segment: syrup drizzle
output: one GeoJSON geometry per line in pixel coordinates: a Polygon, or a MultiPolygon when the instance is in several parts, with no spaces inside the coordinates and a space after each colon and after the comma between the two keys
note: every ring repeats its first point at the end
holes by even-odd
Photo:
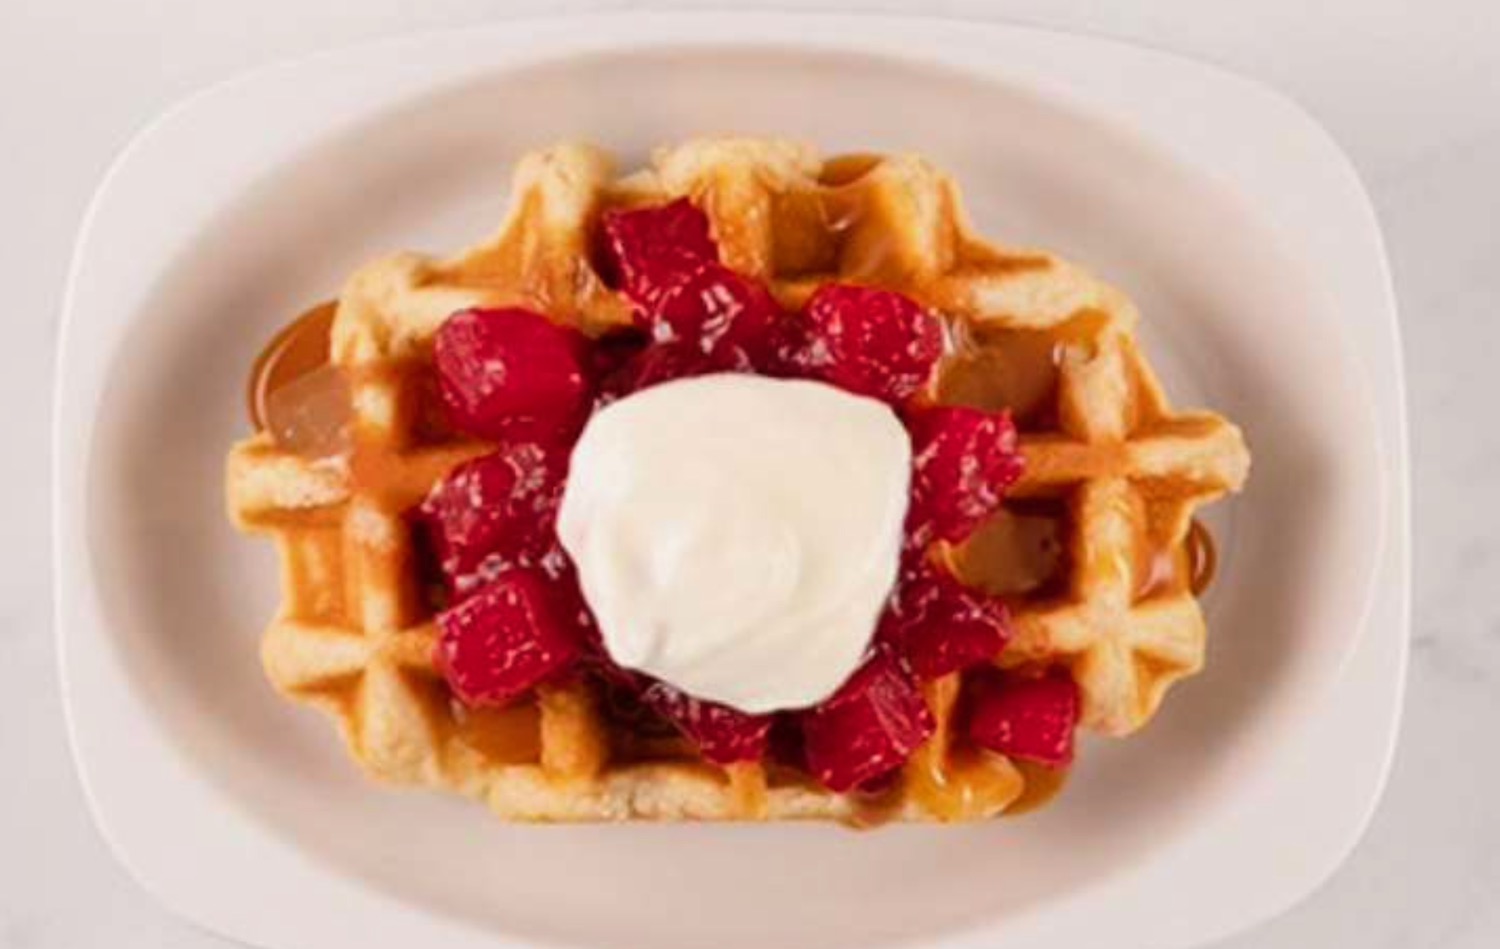
{"type": "Polygon", "coordinates": [[[1003,816],[1012,817],[1041,809],[1062,791],[1070,774],[1070,768],[1052,768],[1031,762],[1015,760],[1011,762],[1021,774],[1024,784],[1021,793],[1003,812],[1003,816]]]}
{"type": "Polygon", "coordinates": [[[987,325],[977,320],[953,320],[950,335],[951,351],[940,366],[934,394],[939,403],[995,411],[1009,409],[1019,430],[1025,432],[1055,427],[1058,389],[1063,364],[1071,351],[1083,349],[1098,332],[1105,317],[1100,313],[1086,312],[1047,328],[1022,328],[987,325]]]}
{"type": "Polygon", "coordinates": [[[351,389],[344,372],[330,364],[330,333],[337,305],[327,301],[308,310],[274,336],[254,362],[247,386],[247,400],[250,419],[257,430],[269,432],[279,447],[310,457],[324,457],[345,452],[351,447],[350,429],[352,418],[351,389]]]}
{"type": "Polygon", "coordinates": [[[540,712],[535,702],[525,702],[502,708],[471,708],[456,700],[450,701],[450,708],[458,734],[462,740],[487,758],[502,763],[534,763],[540,760],[540,712]]]}
{"type": "Polygon", "coordinates": [[[1146,599],[1160,594],[1186,590],[1199,597],[1212,583],[1217,570],[1217,551],[1212,535],[1204,525],[1195,519],[1191,522],[1189,530],[1182,544],[1174,548],[1161,548],[1153,551],[1144,560],[1145,566],[1141,571],[1137,594],[1138,599],[1146,599]]]}
{"type": "Polygon", "coordinates": [[[247,383],[247,402],[249,418],[256,430],[266,430],[271,413],[269,403],[274,395],[293,381],[327,365],[330,358],[330,333],[336,310],[336,302],[327,301],[310,308],[277,332],[256,357],[247,383]]]}
{"type": "Polygon", "coordinates": [[[1024,502],[1009,502],[986,521],[958,547],[945,552],[951,567],[962,582],[996,596],[1012,596],[1026,594],[1044,594],[1064,572],[1066,552],[1064,547],[1066,516],[1063,502],[1037,499],[1024,502]]]}
{"type": "Polygon", "coordinates": [[[1218,554],[1216,544],[1212,534],[1204,524],[1196,519],[1191,522],[1191,526],[1186,539],[1186,545],[1190,564],[1189,577],[1189,587],[1195,596],[1200,595],[1209,588],[1216,577],[1218,564],[1218,554]]]}

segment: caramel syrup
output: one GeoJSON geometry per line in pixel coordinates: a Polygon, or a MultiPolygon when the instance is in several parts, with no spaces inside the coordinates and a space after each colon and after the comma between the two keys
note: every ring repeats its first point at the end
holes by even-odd
{"type": "MultiPolygon", "coordinates": [[[[942,555],[956,576],[966,584],[996,596],[1030,595],[1043,597],[1064,592],[1056,588],[1058,580],[1066,574],[1066,505],[1059,499],[1009,500],[959,546],[944,549],[942,555]]],[[[1198,597],[1210,586],[1216,575],[1218,556],[1212,534],[1200,521],[1193,520],[1182,546],[1150,550],[1140,561],[1136,598],[1141,600],[1185,589],[1198,597]]]]}
{"type": "Polygon", "coordinates": [[[1200,595],[1209,587],[1215,577],[1217,566],[1217,551],[1211,532],[1200,522],[1194,519],[1183,543],[1179,548],[1154,550],[1145,558],[1137,593],[1138,599],[1146,599],[1159,594],[1187,588],[1195,596],[1200,595]]]}
{"type": "Polygon", "coordinates": [[[765,769],[758,764],[743,762],[726,766],[725,770],[733,803],[732,807],[733,813],[745,819],[757,819],[764,816],[769,802],[768,784],[765,769]]]}
{"type": "Polygon", "coordinates": [[[965,743],[955,723],[960,713],[961,677],[955,673],[924,685],[924,697],[933,712],[937,726],[933,736],[914,752],[900,772],[900,785],[908,796],[930,814],[943,822],[973,820],[1002,811],[1023,793],[1023,777],[1010,760],[965,743]]]}
{"type": "Polygon", "coordinates": [[[881,161],[879,155],[851,154],[832,158],[825,165],[818,181],[826,188],[818,191],[794,191],[773,196],[775,209],[771,217],[776,227],[774,246],[774,270],[784,278],[807,274],[824,274],[836,271],[845,252],[845,237],[858,221],[860,203],[851,189],[881,161]]]}
{"type": "Polygon", "coordinates": [[[1066,783],[1070,773],[1068,768],[1052,768],[1031,762],[1017,760],[1012,762],[1021,775],[1024,782],[1022,793],[1004,810],[1004,816],[1011,817],[1038,810],[1046,805],[1061,792],[1066,783]]]}
{"type": "Polygon", "coordinates": [[[255,360],[247,386],[247,401],[251,423],[259,430],[269,432],[279,447],[314,458],[342,453],[350,448],[351,393],[348,379],[342,371],[330,364],[330,332],[337,305],[327,302],[310,309],[277,334],[255,360]]]}
{"type": "Polygon", "coordinates": [[[269,403],[273,395],[295,380],[327,365],[330,358],[330,333],[337,306],[334,301],[326,301],[308,310],[277,332],[255,359],[247,386],[247,403],[251,423],[258,430],[265,430],[270,413],[269,403]]]}
{"type": "Polygon", "coordinates": [[[972,320],[957,320],[952,327],[951,351],[940,366],[935,393],[937,402],[994,411],[1009,409],[1019,430],[1026,431],[1055,427],[1057,395],[1062,365],[1070,349],[1085,346],[1101,328],[1102,314],[1085,313],[1046,329],[991,326],[972,320]]]}
{"type": "Polygon", "coordinates": [[[540,711],[535,703],[523,702],[503,708],[471,708],[456,700],[449,703],[459,738],[485,757],[501,763],[534,763],[540,760],[540,711]]]}
{"type": "Polygon", "coordinates": [[[1193,519],[1186,541],[1190,567],[1188,574],[1190,588],[1194,595],[1200,595],[1209,588],[1216,576],[1218,564],[1218,552],[1212,533],[1199,521],[1193,519]]]}
{"type": "Polygon", "coordinates": [[[819,175],[819,184],[830,187],[840,187],[850,184],[863,177],[875,168],[883,159],[882,155],[871,153],[849,153],[831,157],[824,163],[819,175]]]}
{"type": "Polygon", "coordinates": [[[1007,811],[1025,796],[1024,777],[1010,759],[975,748],[949,748],[945,756],[919,749],[903,773],[907,792],[929,812],[942,821],[963,821],[1007,811]]]}
{"type": "Polygon", "coordinates": [[[1032,499],[1025,501],[1009,501],[977,529],[958,547],[945,552],[955,575],[966,584],[996,596],[1029,594],[1046,595],[1064,573],[1066,553],[1065,547],[1066,509],[1062,500],[1032,499]]]}

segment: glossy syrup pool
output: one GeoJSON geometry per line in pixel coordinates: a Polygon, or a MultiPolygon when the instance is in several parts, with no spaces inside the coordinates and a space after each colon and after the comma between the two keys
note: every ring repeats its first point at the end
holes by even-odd
{"type": "Polygon", "coordinates": [[[1042,328],[986,325],[972,320],[961,319],[950,322],[950,350],[940,367],[934,392],[937,402],[992,411],[1009,410],[1019,431],[1028,433],[1057,427],[1057,398],[1061,364],[1070,347],[1087,349],[1106,316],[1087,311],[1054,326],[1042,328]]]}
{"type": "Polygon", "coordinates": [[[1025,596],[1042,598],[1063,593],[1061,583],[1066,579],[1068,510],[1065,501],[1059,498],[1010,499],[960,545],[952,550],[946,559],[960,580],[991,595],[1003,597],[1025,596]]]}
{"type": "Polygon", "coordinates": [[[254,361],[247,385],[247,404],[251,423],[257,430],[269,432],[280,448],[314,457],[336,454],[349,448],[349,427],[352,415],[350,385],[344,373],[330,364],[330,335],[337,304],[326,302],[310,308],[276,334],[254,361]]]}
{"type": "Polygon", "coordinates": [[[534,763],[541,758],[541,734],[540,711],[535,702],[525,701],[502,708],[471,708],[454,699],[450,707],[455,726],[462,740],[486,758],[499,763],[534,763]]]}

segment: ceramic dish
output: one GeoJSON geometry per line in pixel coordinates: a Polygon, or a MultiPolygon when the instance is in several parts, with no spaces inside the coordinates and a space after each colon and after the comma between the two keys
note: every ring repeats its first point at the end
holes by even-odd
{"type": "Polygon", "coordinates": [[[1381,791],[1398,719],[1408,624],[1407,456],[1397,323],[1377,224],[1355,174],[1330,138],[1285,98],[1212,67],[1110,42],[1021,29],[933,20],[762,15],[663,15],[519,22],[332,53],[261,71],[198,95],[141,133],[105,178],[82,229],[67,298],[56,413],[57,620],[71,738],[93,813],[116,853],[149,890],[188,919],[251,944],[276,947],[807,946],[1185,946],[1227,933],[1284,908],[1323,881],[1355,844],[1381,791]],[[982,232],[1077,259],[1131,294],[1145,315],[1144,341],[1178,405],[1210,404],[1243,425],[1257,461],[1249,489],[1210,516],[1223,558],[1211,596],[1208,671],[1181,687],[1150,730],[1127,745],[1095,742],[1057,805],[1024,819],[950,828],[898,827],[863,835],[828,826],[506,826],[466,802],[366,786],[316,715],[280,703],[262,678],[256,647],[276,579],[271,549],[236,538],[221,516],[222,448],[243,430],[243,370],[268,334],[366,259],[394,248],[451,249],[497,221],[512,160],[540,143],[585,137],[637,158],[648,145],[723,130],[809,139],[827,150],[919,151],[955,173],[982,232]]]}

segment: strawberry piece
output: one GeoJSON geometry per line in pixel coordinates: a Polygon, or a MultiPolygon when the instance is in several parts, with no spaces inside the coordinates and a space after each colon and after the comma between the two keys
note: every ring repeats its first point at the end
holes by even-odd
{"type": "Polygon", "coordinates": [[[935,722],[914,680],[887,651],[878,648],[830,698],[801,715],[807,766],[815,778],[830,789],[839,793],[864,784],[902,765],[934,730],[935,722]]]}
{"type": "Polygon", "coordinates": [[[820,375],[813,367],[811,334],[808,321],[802,313],[778,320],[771,329],[766,345],[765,373],[774,377],[785,378],[820,379],[820,375]]]}
{"type": "Polygon", "coordinates": [[[716,764],[729,764],[740,761],[759,760],[765,755],[772,717],[765,715],[751,715],[728,706],[695,698],[663,682],[654,681],[641,692],[641,702],[676,725],[695,744],[705,759],[716,764]]]}
{"type": "Polygon", "coordinates": [[[642,701],[640,686],[628,684],[592,667],[591,683],[598,693],[599,709],[611,730],[646,739],[669,739],[683,735],[683,730],[642,701]]]}
{"type": "Polygon", "coordinates": [[[718,249],[711,235],[707,217],[685,197],[660,206],[604,212],[601,223],[604,242],[602,263],[606,280],[620,288],[630,300],[643,309],[654,310],[660,298],[705,262],[718,262],[718,249]]]}
{"type": "Polygon", "coordinates": [[[1031,761],[1050,767],[1064,767],[1073,759],[1074,735],[1080,712],[1080,699],[1076,684],[1066,672],[1058,671],[1043,677],[1026,677],[993,669],[974,673],[966,684],[969,735],[976,744],[1008,756],[1031,761]]]}
{"type": "Polygon", "coordinates": [[[787,372],[820,379],[847,390],[896,404],[906,401],[927,384],[942,350],[942,326],[935,315],[911,299],[892,291],[842,284],[828,284],[819,288],[807,302],[803,315],[802,339],[782,348],[781,357],[787,372]]]}
{"type": "Polygon", "coordinates": [[[586,339],[577,331],[554,324],[542,315],[520,308],[460,310],[441,325],[434,340],[434,358],[442,400],[453,427],[482,438],[497,439],[522,431],[567,441],[576,433],[589,411],[592,385],[586,369],[586,339]]]}
{"type": "Polygon", "coordinates": [[[666,344],[658,344],[646,348],[626,360],[601,383],[601,401],[607,403],[664,382],[703,374],[707,370],[707,362],[701,354],[685,346],[666,344]]]}
{"type": "Polygon", "coordinates": [[[578,578],[576,569],[559,542],[550,547],[542,563],[542,570],[547,576],[556,612],[566,626],[577,631],[580,646],[581,658],[586,660],[593,654],[596,644],[602,652],[602,637],[595,618],[584,597],[578,578]]]}
{"type": "MultiPolygon", "coordinates": [[[[614,272],[624,293],[637,305],[637,321],[656,343],[675,347],[671,355],[672,378],[718,370],[741,363],[758,362],[769,349],[767,335],[782,314],[766,287],[721,265],[706,216],[685,198],[661,206],[605,213],[602,221],[605,269],[614,272]]],[[[649,384],[662,378],[660,359],[650,363],[650,371],[634,373],[649,384]]],[[[606,397],[622,387],[606,385],[606,397]]]]}
{"type": "Polygon", "coordinates": [[[580,654],[578,634],[558,611],[546,578],[534,571],[514,570],[505,572],[476,595],[438,615],[437,622],[441,632],[434,654],[435,664],[459,699],[468,706],[492,706],[508,704],[538,684],[565,671],[580,654]]]}
{"type": "Polygon", "coordinates": [[[904,658],[918,678],[925,681],[992,661],[1001,652],[1011,636],[1009,611],[1001,600],[966,586],[943,570],[924,560],[904,573],[882,617],[876,639],[889,645],[904,658]]]}
{"type": "Polygon", "coordinates": [[[714,373],[729,372],[749,373],[754,371],[750,357],[744,351],[734,347],[727,347],[715,354],[707,355],[693,348],[678,344],[658,344],[647,348],[626,362],[601,383],[601,403],[607,403],[665,382],[714,373]]]}
{"type": "Polygon", "coordinates": [[[907,519],[907,531],[912,543],[922,548],[934,540],[961,541],[999,508],[1004,491],[1022,475],[1023,467],[1016,432],[1008,411],[994,413],[966,407],[933,407],[906,413],[906,423],[913,443],[911,502],[907,519]]]}
{"type": "Polygon", "coordinates": [[[767,754],[774,761],[783,766],[805,772],[809,770],[807,766],[804,735],[801,725],[802,713],[796,712],[784,711],[771,714],[771,723],[768,736],[767,754]]]}
{"type": "Polygon", "coordinates": [[[599,386],[601,394],[608,388],[610,379],[651,347],[651,340],[646,333],[634,327],[625,327],[607,333],[593,340],[589,351],[593,376],[601,381],[599,386]]]}
{"type": "Polygon", "coordinates": [[[470,593],[511,567],[539,567],[554,575],[567,564],[555,534],[555,523],[566,470],[566,452],[531,442],[518,442],[458,466],[436,485],[415,511],[415,521],[424,531],[451,592],[460,596],[470,593]]]}
{"type": "Polygon", "coordinates": [[[659,342],[683,344],[712,357],[732,349],[758,355],[766,350],[769,331],[780,318],[779,307],[764,286],[716,262],[704,263],[657,297],[655,304],[643,311],[642,316],[653,338],[659,342]]]}

